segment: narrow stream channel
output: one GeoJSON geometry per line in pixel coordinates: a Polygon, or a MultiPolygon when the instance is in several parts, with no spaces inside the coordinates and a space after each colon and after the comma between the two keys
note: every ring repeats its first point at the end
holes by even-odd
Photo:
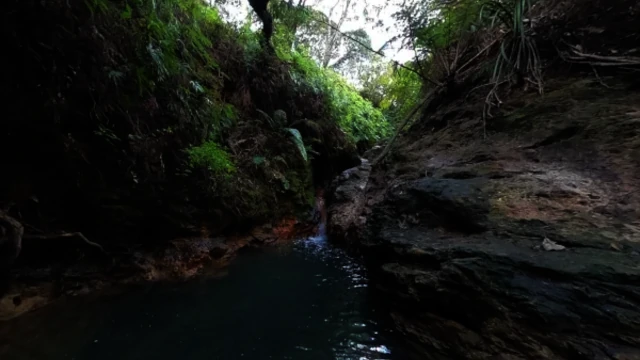
{"type": "Polygon", "coordinates": [[[77,360],[180,359],[190,360],[273,359],[347,359],[351,360],[400,359],[391,341],[393,335],[383,323],[381,314],[377,313],[367,286],[366,274],[360,263],[341,250],[330,245],[323,236],[298,241],[291,246],[242,254],[230,267],[226,276],[219,278],[205,278],[178,284],[156,284],[92,301],[80,298],[63,301],[0,325],[0,358],[4,360],[73,359],[77,360]]]}

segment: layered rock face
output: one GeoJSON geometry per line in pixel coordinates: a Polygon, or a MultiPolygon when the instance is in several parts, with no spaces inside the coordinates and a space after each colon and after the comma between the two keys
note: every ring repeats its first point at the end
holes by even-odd
{"type": "Polygon", "coordinates": [[[364,181],[367,189],[350,193],[350,201],[329,203],[329,219],[340,219],[339,229],[350,229],[345,237],[365,254],[374,284],[391,303],[391,314],[398,328],[420,350],[422,359],[640,359],[640,107],[640,94],[622,87],[618,90],[602,89],[596,81],[574,80],[552,83],[546,96],[521,94],[504,103],[501,115],[486,123],[487,137],[483,136],[477,105],[457,103],[441,109],[411,128],[384,163],[375,166],[367,180],[344,175],[333,188],[352,189],[364,181]]]}

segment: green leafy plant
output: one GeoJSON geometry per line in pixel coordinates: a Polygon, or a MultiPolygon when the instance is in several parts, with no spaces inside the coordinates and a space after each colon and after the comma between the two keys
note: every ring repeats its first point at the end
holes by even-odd
{"type": "Polygon", "coordinates": [[[191,167],[201,167],[206,168],[216,175],[227,177],[236,172],[236,168],[228,153],[217,144],[215,142],[209,141],[199,146],[195,146],[187,150],[191,167]]]}
{"type": "Polygon", "coordinates": [[[541,60],[536,45],[529,31],[531,21],[526,21],[525,16],[527,12],[531,10],[532,4],[531,0],[512,0],[511,3],[504,3],[497,1],[491,1],[486,4],[487,9],[492,12],[492,25],[496,25],[496,22],[505,28],[510,30],[502,40],[500,46],[500,53],[494,66],[493,77],[494,83],[515,73],[517,76],[522,77],[530,76],[542,92],[541,60]]]}
{"type": "Polygon", "coordinates": [[[396,124],[407,116],[411,110],[420,100],[423,85],[422,80],[416,73],[390,64],[379,64],[383,67],[373,71],[361,77],[362,87],[361,94],[379,108],[391,123],[396,124]]]}
{"type": "Polygon", "coordinates": [[[95,16],[97,12],[98,13],[105,13],[109,10],[109,5],[107,1],[105,0],[85,0],[85,3],[87,7],[88,7],[90,11],[92,16],[95,16]]]}
{"type": "Polygon", "coordinates": [[[263,156],[254,156],[252,160],[253,164],[257,166],[260,166],[266,163],[266,158],[263,156]]]}
{"type": "Polygon", "coordinates": [[[294,70],[291,75],[294,80],[301,86],[307,86],[316,93],[324,95],[326,105],[329,110],[331,119],[343,130],[354,143],[362,142],[373,143],[388,136],[391,131],[391,125],[381,111],[373,106],[370,101],[364,99],[354,87],[350,85],[338,74],[332,70],[321,68],[309,57],[302,53],[294,51],[289,55],[294,65],[294,70]]]}
{"type": "Polygon", "coordinates": [[[302,137],[300,133],[297,129],[289,128],[285,129],[291,134],[292,138],[305,162],[308,161],[308,157],[307,153],[302,137]]]}

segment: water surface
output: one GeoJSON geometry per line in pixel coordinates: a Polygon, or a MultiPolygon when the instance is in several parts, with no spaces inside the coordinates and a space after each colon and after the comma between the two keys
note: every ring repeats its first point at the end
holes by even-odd
{"type": "Polygon", "coordinates": [[[400,359],[390,340],[393,334],[387,329],[371,300],[365,272],[361,265],[342,250],[329,245],[323,237],[314,237],[287,247],[243,254],[231,265],[225,277],[200,279],[180,284],[156,284],[95,300],[76,298],[59,302],[43,309],[0,325],[0,357],[4,360],[74,359],[79,360],[198,359],[299,359],[303,360],[340,359],[372,360],[377,359],[400,359]]]}

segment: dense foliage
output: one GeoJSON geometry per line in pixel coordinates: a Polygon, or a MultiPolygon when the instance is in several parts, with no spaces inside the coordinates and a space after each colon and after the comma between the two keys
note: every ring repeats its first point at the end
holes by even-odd
{"type": "Polygon", "coordinates": [[[488,75],[494,84],[513,80],[520,83],[528,81],[542,90],[541,69],[542,65],[533,35],[531,14],[535,0],[459,0],[452,2],[433,2],[422,0],[408,1],[395,15],[395,19],[403,26],[403,43],[415,52],[414,69],[429,86],[448,86],[465,81],[470,78],[480,78],[488,75]],[[488,56],[493,58],[493,62],[484,62],[488,56]]]}
{"type": "Polygon", "coordinates": [[[390,125],[380,110],[373,107],[372,103],[364,99],[353,86],[349,84],[339,75],[331,70],[321,68],[311,59],[302,54],[296,52],[291,54],[297,76],[303,79],[308,79],[313,87],[314,91],[325,94],[328,108],[330,112],[342,129],[348,134],[350,139],[355,142],[364,142],[371,145],[389,135],[390,125]]]}
{"type": "Polygon", "coordinates": [[[382,66],[374,64],[361,79],[363,86],[361,93],[378,105],[400,130],[410,121],[409,117],[421,112],[415,110],[429,103],[435,106],[464,87],[478,87],[486,93],[485,106],[485,116],[490,116],[492,107],[500,104],[499,87],[505,83],[532,86],[543,92],[542,65],[537,45],[533,39],[532,20],[528,18],[532,13],[534,0],[458,0],[451,2],[442,2],[423,0],[410,0],[398,5],[394,17],[400,29],[398,39],[404,47],[413,53],[413,59],[407,63],[382,66]],[[430,101],[438,96],[440,101],[430,101]]]}
{"type": "Polygon", "coordinates": [[[218,0],[211,6],[201,0],[57,0],[49,2],[14,2],[9,3],[7,50],[13,54],[9,68],[29,68],[29,73],[10,72],[3,86],[8,118],[0,135],[1,151],[15,155],[16,175],[3,177],[0,204],[28,217],[36,228],[112,230],[115,223],[122,224],[122,232],[136,236],[136,232],[209,228],[216,230],[308,210],[313,201],[314,187],[328,180],[333,174],[357,163],[357,152],[396,136],[424,109],[431,110],[462,93],[471,92],[484,103],[485,121],[501,105],[501,89],[514,85],[543,92],[542,59],[535,26],[541,22],[539,2],[531,0],[465,0],[447,1],[409,0],[396,3],[393,9],[397,32],[379,48],[373,48],[378,39],[365,26],[380,23],[376,18],[386,6],[343,0],[322,9],[318,2],[271,0],[269,6],[275,24],[271,50],[261,39],[260,23],[252,12],[229,23],[221,3],[236,7],[247,2],[218,0]],[[394,43],[411,52],[411,59],[397,64],[388,58],[394,43]],[[361,27],[347,23],[362,19],[361,27]]]}
{"type": "Polygon", "coordinates": [[[363,96],[368,99],[383,112],[389,121],[393,123],[397,123],[404,119],[409,113],[414,105],[420,100],[422,93],[422,79],[415,72],[395,66],[387,62],[378,62],[367,72],[361,76],[362,89],[360,91],[363,96]]]}
{"type": "Polygon", "coordinates": [[[308,215],[314,201],[315,188],[334,174],[357,163],[356,144],[366,147],[388,135],[390,128],[384,116],[333,70],[322,68],[311,59],[305,46],[293,46],[295,22],[278,21],[274,38],[275,55],[266,50],[250,19],[239,28],[223,21],[217,9],[197,0],[67,0],[42,3],[16,1],[10,5],[12,35],[7,42],[13,67],[33,69],[27,75],[12,73],[3,86],[9,114],[0,134],[2,152],[17,154],[11,163],[18,164],[14,175],[2,177],[0,204],[34,228],[44,231],[79,230],[90,236],[118,241],[155,233],[162,238],[199,230],[218,231],[248,223],[257,223],[289,214],[308,215]]]}
{"type": "Polygon", "coordinates": [[[321,12],[305,7],[291,7],[282,2],[274,2],[273,6],[277,32],[274,41],[275,48],[280,58],[294,64],[295,77],[312,85],[315,92],[325,94],[330,116],[335,119],[351,140],[357,143],[363,142],[370,145],[388,136],[390,128],[388,121],[379,110],[372,106],[371,102],[362,98],[355,87],[350,84],[333,70],[357,63],[362,54],[353,44],[337,34],[340,45],[344,43],[346,48],[345,53],[337,59],[331,68],[321,62],[318,47],[313,45],[321,41],[323,35],[327,36],[327,27],[317,22],[318,16],[325,21],[329,21],[321,12]]]}

